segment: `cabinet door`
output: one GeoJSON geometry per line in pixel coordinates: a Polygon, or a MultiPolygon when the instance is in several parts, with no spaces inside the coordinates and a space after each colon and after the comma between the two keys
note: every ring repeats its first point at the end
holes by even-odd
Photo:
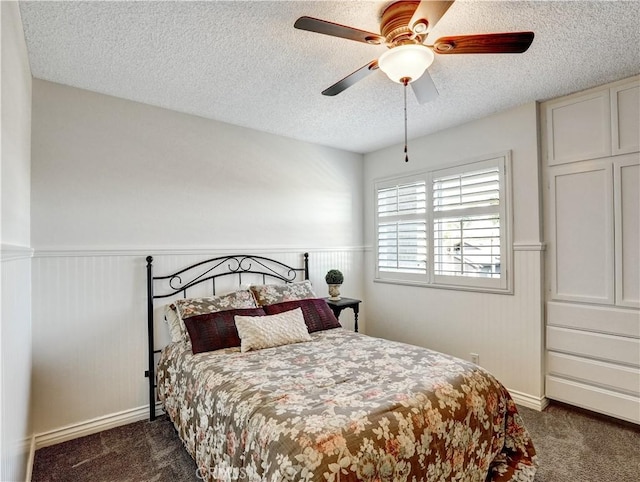
{"type": "Polygon", "coordinates": [[[546,102],[544,114],[546,122],[545,128],[547,151],[547,162],[550,166],[585,160],[607,157],[611,155],[611,122],[609,92],[608,88],[586,94],[576,95],[556,101],[546,102]]]}
{"type": "Polygon", "coordinates": [[[612,175],[611,160],[585,162],[574,165],[560,166],[550,173],[550,194],[551,198],[550,227],[552,243],[551,284],[553,299],[578,301],[605,304],[613,304],[615,300],[614,292],[613,219],[612,175]]]}
{"type": "Polygon", "coordinates": [[[640,154],[636,153],[615,159],[614,164],[615,221],[616,285],[616,304],[623,306],[640,307],[640,154]]]}
{"type": "Polygon", "coordinates": [[[640,151],[640,81],[637,80],[632,82],[611,88],[611,102],[613,155],[630,153],[640,151]]]}

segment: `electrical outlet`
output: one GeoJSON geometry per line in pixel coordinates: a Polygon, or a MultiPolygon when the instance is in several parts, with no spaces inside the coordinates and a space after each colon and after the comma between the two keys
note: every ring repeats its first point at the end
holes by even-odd
{"type": "Polygon", "coordinates": [[[470,353],[470,361],[475,364],[478,365],[479,365],[479,355],[476,353],[470,353]]]}

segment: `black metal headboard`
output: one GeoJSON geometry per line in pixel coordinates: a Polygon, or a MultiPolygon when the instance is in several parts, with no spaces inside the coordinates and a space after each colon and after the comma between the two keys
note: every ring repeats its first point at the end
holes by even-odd
{"type": "Polygon", "coordinates": [[[276,280],[287,283],[302,279],[309,280],[309,274],[308,253],[304,253],[303,268],[295,268],[276,260],[260,256],[246,255],[232,255],[210,258],[199,262],[167,275],[159,276],[153,276],[153,256],[147,256],[147,289],[148,369],[145,374],[149,381],[150,421],[154,420],[156,416],[155,393],[156,386],[155,371],[155,355],[161,351],[155,348],[154,337],[154,299],[175,297],[180,294],[186,299],[189,289],[204,283],[211,283],[211,294],[216,295],[216,280],[222,277],[238,276],[238,285],[242,284],[242,276],[251,275],[261,277],[263,284],[276,280]]]}

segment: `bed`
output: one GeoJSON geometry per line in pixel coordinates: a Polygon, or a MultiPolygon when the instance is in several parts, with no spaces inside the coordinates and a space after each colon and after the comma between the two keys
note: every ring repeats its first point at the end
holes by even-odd
{"type": "Polygon", "coordinates": [[[490,373],[471,363],[427,349],[355,333],[341,327],[324,301],[316,296],[309,282],[308,254],[299,269],[267,258],[244,256],[219,257],[195,265],[199,271],[190,281],[183,281],[192,266],[166,276],[153,276],[150,256],[147,263],[150,337],[149,345],[150,405],[153,420],[156,395],[198,467],[198,477],[208,481],[248,480],[253,481],[532,481],[538,463],[532,441],[507,390],[490,373]],[[188,338],[172,332],[172,341],[160,351],[157,369],[154,345],[154,300],[183,295],[166,306],[181,315],[188,338]],[[189,298],[187,291],[199,283],[211,283],[214,291],[217,278],[236,275],[240,286],[249,274],[263,283],[208,298],[189,298]],[[168,281],[170,289],[162,294],[154,292],[155,283],[168,281]],[[250,307],[245,291],[250,292],[257,307],[250,307]]]}

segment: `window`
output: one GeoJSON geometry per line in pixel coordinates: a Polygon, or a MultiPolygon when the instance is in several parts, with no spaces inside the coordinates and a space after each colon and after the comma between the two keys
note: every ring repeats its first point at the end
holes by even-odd
{"type": "Polygon", "coordinates": [[[510,156],[506,155],[444,169],[419,173],[406,177],[382,180],[375,184],[376,204],[376,280],[468,289],[509,290],[508,268],[511,255],[509,247],[509,187],[505,174],[510,156]]]}

